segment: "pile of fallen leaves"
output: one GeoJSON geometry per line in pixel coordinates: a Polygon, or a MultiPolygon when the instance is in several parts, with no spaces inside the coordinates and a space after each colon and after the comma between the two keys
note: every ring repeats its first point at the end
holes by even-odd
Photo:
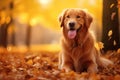
{"type": "Polygon", "coordinates": [[[114,62],[114,65],[110,66],[107,68],[99,68],[99,72],[96,74],[89,74],[86,72],[80,73],[82,74],[71,71],[72,72],[66,72],[63,70],[59,70],[58,67],[58,52],[54,53],[50,52],[36,52],[38,53],[32,52],[27,52],[23,53],[17,52],[11,52],[5,51],[0,53],[0,80],[68,80],[66,79],[73,80],[120,80],[120,50],[116,51],[108,51],[105,56],[114,62]]]}

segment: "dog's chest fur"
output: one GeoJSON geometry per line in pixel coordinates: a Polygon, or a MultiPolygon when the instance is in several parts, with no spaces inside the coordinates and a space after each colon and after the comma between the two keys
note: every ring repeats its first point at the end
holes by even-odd
{"type": "Polygon", "coordinates": [[[70,55],[68,56],[72,59],[74,66],[75,70],[79,68],[77,68],[78,66],[81,71],[82,67],[86,65],[87,66],[90,61],[91,52],[92,50],[92,45],[94,44],[90,44],[91,42],[90,41],[92,40],[89,40],[89,37],[85,42],[84,44],[80,43],[77,41],[73,41],[69,42],[69,46],[68,43],[63,42],[63,49],[66,49],[63,51],[63,55],[64,54],[70,55]],[[91,49],[90,47],[91,45],[91,49]]]}
{"type": "Polygon", "coordinates": [[[64,38],[63,43],[63,50],[64,48],[66,52],[64,52],[64,54],[68,54],[74,61],[78,61],[85,58],[86,61],[88,56],[89,57],[91,54],[91,52],[94,46],[94,42],[93,37],[90,36],[92,36],[88,31],[88,34],[87,34],[83,36],[82,37],[79,33],[76,37],[78,37],[72,40],[68,40],[64,38]]]}
{"type": "Polygon", "coordinates": [[[92,50],[91,49],[93,45],[94,44],[90,44],[92,40],[88,37],[84,43],[82,41],[74,40],[69,41],[71,40],[67,41],[64,41],[63,39],[63,46],[62,44],[63,48],[63,50],[64,48],[66,52],[64,53],[67,54],[74,58],[78,59],[79,58],[86,55],[87,54],[89,54],[86,52],[91,52],[88,50],[92,50]],[[78,58],[76,58],[77,56],[78,58]],[[91,48],[90,49],[90,47],[91,47],[91,48]],[[79,52],[78,53],[78,51],[79,51],[79,52]]]}

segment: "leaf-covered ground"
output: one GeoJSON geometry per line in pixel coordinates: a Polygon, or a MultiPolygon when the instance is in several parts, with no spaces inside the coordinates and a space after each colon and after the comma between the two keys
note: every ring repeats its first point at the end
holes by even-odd
{"type": "Polygon", "coordinates": [[[58,52],[52,53],[54,52],[27,52],[23,53],[17,52],[10,52],[6,51],[0,52],[0,80],[120,80],[120,49],[117,51],[108,51],[105,56],[110,59],[114,62],[114,65],[110,66],[107,68],[99,68],[99,72],[96,74],[89,74],[85,72],[81,73],[81,74],[73,72],[73,71],[67,73],[63,70],[59,70],[58,67],[58,52]]]}

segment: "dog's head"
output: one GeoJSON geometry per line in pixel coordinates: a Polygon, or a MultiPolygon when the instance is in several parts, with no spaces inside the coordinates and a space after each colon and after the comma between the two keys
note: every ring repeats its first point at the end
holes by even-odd
{"type": "Polygon", "coordinates": [[[92,21],[92,19],[91,15],[86,12],[83,10],[76,8],[70,8],[72,9],[68,9],[64,10],[62,14],[59,18],[59,20],[61,24],[60,26],[66,28],[68,31],[68,37],[71,39],[75,38],[76,35],[78,30],[85,28],[89,29],[87,28],[89,28],[92,21]]]}

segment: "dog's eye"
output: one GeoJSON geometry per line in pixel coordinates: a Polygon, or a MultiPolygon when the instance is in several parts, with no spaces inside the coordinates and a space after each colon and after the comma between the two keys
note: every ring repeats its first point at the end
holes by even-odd
{"type": "Polygon", "coordinates": [[[77,17],[76,15],[76,18],[80,18],[79,14],[77,17]]]}
{"type": "Polygon", "coordinates": [[[65,17],[70,18],[70,16],[68,15],[65,17]]]}

